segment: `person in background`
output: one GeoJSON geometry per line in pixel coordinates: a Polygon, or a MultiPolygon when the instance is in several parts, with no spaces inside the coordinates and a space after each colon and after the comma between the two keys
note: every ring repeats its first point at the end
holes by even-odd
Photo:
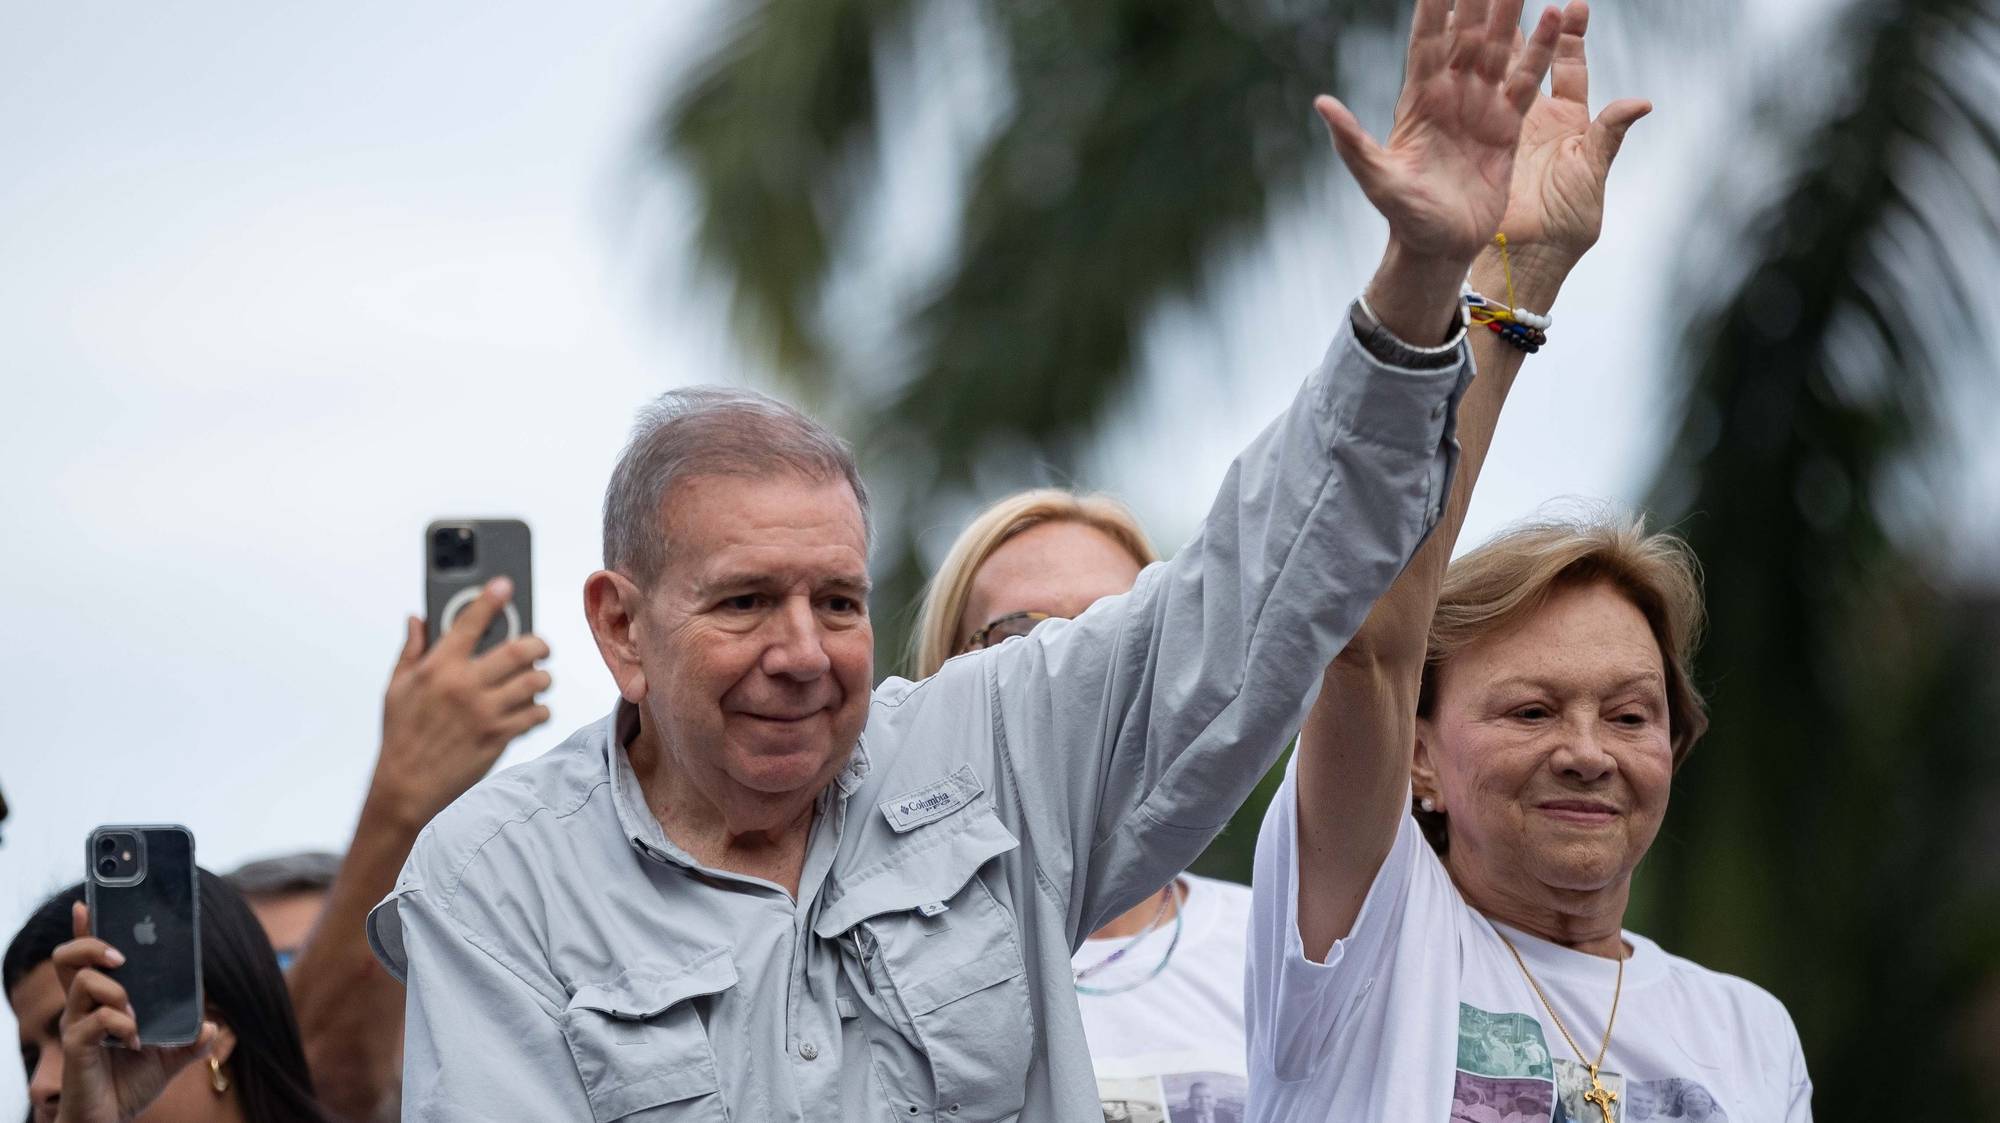
{"type": "Polygon", "coordinates": [[[341,856],[323,851],[305,851],[251,861],[224,876],[245,899],[260,922],[275,951],[281,970],[288,970],[300,952],[319,917],[342,860],[341,856]]]}
{"type": "Polygon", "coordinates": [[[81,884],[63,890],[38,907],[12,939],[0,964],[0,980],[19,1027],[21,1055],[28,1083],[31,1123],[116,1123],[136,1119],[149,1123],[326,1123],[330,1119],[316,1100],[284,980],[263,930],[240,895],[221,878],[203,869],[199,874],[200,953],[207,1020],[197,1045],[172,1049],[107,1047],[106,1037],[130,1043],[135,1029],[125,992],[114,975],[123,958],[105,942],[88,936],[88,917],[81,884]]]}
{"type": "MultiPolygon", "coordinates": [[[[1245,1079],[1243,1018],[1244,939],[1251,891],[1241,884],[1184,874],[1091,934],[1072,958],[1073,982],[1092,1059],[1106,1098],[1115,1099],[1112,1085],[1131,1079],[1200,1073],[1245,1079]]],[[[1100,598],[1129,592],[1143,569],[1160,557],[1134,516],[1113,498],[1040,488],[1006,497],[983,510],[962,531],[928,584],[914,635],[914,678],[928,678],[953,656],[996,646],[1046,620],[1078,617],[1100,598]]]]}
{"type": "Polygon", "coordinates": [[[423,621],[412,616],[384,698],[381,748],[350,846],[320,896],[316,918],[305,920],[313,898],[294,892],[281,919],[289,934],[302,919],[311,928],[286,973],[309,1061],[328,1108],[345,1120],[386,1122],[400,1117],[404,1000],[403,987],[377,964],[368,947],[364,925],[369,908],[392,891],[397,874],[424,824],[486,774],[511,740],[549,720],[549,710],[536,699],[552,682],[536,665],[550,653],[542,639],[527,634],[475,655],[475,643],[512,594],[511,581],[496,577],[431,648],[423,621]]]}

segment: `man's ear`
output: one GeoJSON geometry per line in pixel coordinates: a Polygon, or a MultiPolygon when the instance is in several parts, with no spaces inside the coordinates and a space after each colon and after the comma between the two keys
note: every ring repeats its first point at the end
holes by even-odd
{"type": "Polygon", "coordinates": [[[586,617],[601,655],[623,698],[634,704],[642,703],[646,694],[645,674],[640,660],[641,624],[643,595],[634,582],[623,574],[600,569],[585,580],[584,597],[586,617]]]}
{"type": "Polygon", "coordinates": [[[1436,811],[1446,810],[1438,783],[1433,751],[1436,740],[1436,725],[1429,717],[1419,716],[1415,723],[1415,741],[1410,772],[1413,796],[1418,799],[1428,798],[1432,800],[1436,811]]]}

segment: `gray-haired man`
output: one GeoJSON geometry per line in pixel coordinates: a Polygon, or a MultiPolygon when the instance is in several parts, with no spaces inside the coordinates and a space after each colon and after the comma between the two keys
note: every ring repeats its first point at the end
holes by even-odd
{"type": "MultiPolygon", "coordinates": [[[[370,926],[378,956],[408,983],[405,1117],[423,1119],[1100,1120],[1101,1110],[1069,971],[1071,950],[1092,930],[1161,887],[1209,842],[1296,729],[1324,672],[1440,515],[1452,467],[1454,409],[1471,374],[1456,313],[1458,281],[1501,217],[1520,116],[1548,65],[1554,32],[1540,28],[1519,66],[1453,68],[1451,96],[1412,104],[1362,184],[1391,222],[1385,261],[1294,403],[1234,463],[1199,534],[1173,558],[1079,617],[955,661],[920,684],[891,679],[872,693],[865,492],[843,447],[809,419],[760,397],[710,390],[669,395],[641,421],[606,496],[606,566],[585,584],[588,620],[623,702],[545,757],[485,781],[432,822],[370,926]]],[[[1520,0],[1502,0],[1470,35],[1505,59],[1520,0]]],[[[1344,152],[1358,145],[1359,126],[1322,106],[1344,152]]]]}

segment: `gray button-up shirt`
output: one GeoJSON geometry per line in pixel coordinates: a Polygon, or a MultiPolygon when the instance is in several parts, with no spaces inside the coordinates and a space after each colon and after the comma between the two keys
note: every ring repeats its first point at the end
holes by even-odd
{"type": "Polygon", "coordinates": [[[1171,560],[1145,569],[1132,592],[988,650],[955,659],[922,683],[890,679],[875,691],[861,745],[819,801],[796,900],[777,884],[701,865],[672,843],[649,811],[625,755],[633,720],[623,708],[542,757],[481,782],[429,825],[368,929],[379,959],[408,986],[404,1117],[425,1120],[969,1121],[1102,1119],[1069,968],[1072,951],[1088,933],[1167,883],[1219,832],[1299,724],[1324,671],[1439,517],[1456,453],[1450,426],[1472,366],[1463,348],[1439,370],[1390,367],[1362,348],[1348,322],[1293,404],[1234,462],[1198,535],[1171,560]]]}

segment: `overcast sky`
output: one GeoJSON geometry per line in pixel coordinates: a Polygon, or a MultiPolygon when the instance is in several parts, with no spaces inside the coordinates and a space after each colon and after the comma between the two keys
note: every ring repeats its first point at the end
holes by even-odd
{"type": "MultiPolygon", "coordinates": [[[[535,756],[605,710],[614,696],[580,618],[580,582],[596,563],[600,491],[636,404],[678,383],[757,381],[726,340],[715,300],[676,276],[687,210],[669,190],[635,202],[637,135],[669,65],[686,54],[707,5],[408,5],[359,0],[338,6],[11,4],[0,48],[0,318],[5,524],[0,547],[0,677],[13,697],[0,711],[0,785],[14,808],[0,852],[0,933],[8,934],[42,894],[79,876],[81,839],[102,821],[178,821],[192,826],[210,868],[295,848],[344,846],[377,744],[380,695],[408,612],[420,609],[420,531],[439,515],[520,515],[534,527],[539,632],[552,644],[554,722],[511,748],[508,763],[535,756]]],[[[1640,92],[1661,101],[1621,158],[1605,240],[1564,292],[1553,345],[1520,380],[1473,511],[1468,542],[1562,494],[1636,500],[1664,440],[1658,359],[1669,324],[1644,311],[1667,295],[1667,261],[1717,156],[1713,139],[1751,66],[1821,6],[1810,1],[1759,8],[1731,50],[1669,65],[1623,49],[1598,60],[1597,99],[1640,92]]],[[[1379,253],[1380,227],[1331,176],[1327,190],[1284,215],[1259,251],[1220,272],[1209,307],[1163,309],[1145,335],[1147,395],[1114,427],[1085,482],[1129,496],[1169,544],[1192,528],[1229,457],[1290,395],[1379,253]]],[[[877,238],[885,255],[913,254],[940,213],[949,160],[916,158],[888,189],[914,200],[877,238]]],[[[1960,503],[1982,535],[2000,525],[2000,457],[1986,456],[1960,503]]],[[[1394,80],[1355,97],[1379,131],[1394,80]]],[[[17,1069],[0,1063],[0,1114],[21,1095],[17,1069]]],[[[939,123],[912,118],[919,148],[939,123]]],[[[1600,31],[1622,18],[1604,4],[1600,31]]]]}

